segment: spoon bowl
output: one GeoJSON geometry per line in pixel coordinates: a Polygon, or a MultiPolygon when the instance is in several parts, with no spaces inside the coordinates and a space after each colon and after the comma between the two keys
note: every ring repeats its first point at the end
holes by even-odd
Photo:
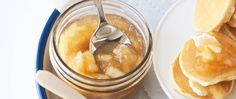
{"type": "Polygon", "coordinates": [[[97,29],[90,40],[90,51],[95,52],[97,48],[101,46],[103,44],[107,42],[117,41],[118,42],[122,44],[131,44],[131,43],[127,35],[116,27],[112,25],[107,22],[105,16],[102,5],[102,0],[94,0],[94,3],[98,11],[98,13],[100,21],[99,27],[97,29]]]}

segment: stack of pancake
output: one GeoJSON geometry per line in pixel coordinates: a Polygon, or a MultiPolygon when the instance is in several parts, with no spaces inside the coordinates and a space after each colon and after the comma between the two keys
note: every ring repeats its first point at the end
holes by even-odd
{"type": "Polygon", "coordinates": [[[174,60],[172,64],[171,72],[174,85],[177,91],[186,96],[192,99],[224,99],[231,91],[233,87],[233,83],[236,78],[236,9],[236,0],[197,0],[196,4],[195,17],[195,23],[197,31],[200,33],[192,37],[185,42],[180,52],[174,60]]]}

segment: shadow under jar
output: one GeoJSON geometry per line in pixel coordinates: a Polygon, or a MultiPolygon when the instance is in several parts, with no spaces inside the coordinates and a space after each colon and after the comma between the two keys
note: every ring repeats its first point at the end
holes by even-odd
{"type": "MultiPolygon", "coordinates": [[[[66,10],[59,16],[52,29],[50,38],[49,53],[50,59],[54,69],[60,78],[68,84],[79,92],[84,95],[89,99],[129,99],[134,92],[138,84],[146,74],[152,64],[152,37],[148,26],[141,15],[135,9],[128,5],[122,2],[113,0],[104,0],[103,3],[104,11],[109,24],[110,23],[126,33],[130,40],[131,40],[132,46],[138,56],[133,58],[137,60],[139,64],[135,64],[132,68],[127,68],[129,64],[126,67],[124,66],[124,70],[120,68],[124,74],[117,76],[112,77],[113,73],[111,71],[111,75],[101,72],[104,67],[99,67],[102,63],[89,61],[91,60],[89,57],[87,64],[93,63],[97,63],[100,71],[95,73],[103,76],[98,76],[93,73],[87,73],[81,72],[72,66],[78,62],[76,61],[70,62],[75,59],[80,61],[81,57],[77,57],[78,53],[81,55],[89,50],[89,40],[95,30],[98,26],[99,22],[97,15],[97,11],[92,0],[86,0],[77,3],[73,5],[66,10]],[[65,40],[65,35],[67,35],[67,39],[70,40],[66,44],[61,40],[65,40]],[[83,35],[77,33],[81,32],[83,35]],[[66,34],[70,31],[70,34],[66,34]]],[[[97,60],[97,56],[94,56],[96,60],[97,60]]]]}

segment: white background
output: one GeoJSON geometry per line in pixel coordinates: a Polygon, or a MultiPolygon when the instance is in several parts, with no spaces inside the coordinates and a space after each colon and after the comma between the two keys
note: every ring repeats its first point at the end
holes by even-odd
{"type": "MultiPolygon", "coordinates": [[[[52,0],[5,0],[0,3],[0,65],[1,66],[0,73],[0,99],[38,99],[37,90],[35,84],[35,64],[38,41],[44,26],[48,18],[54,9],[54,5],[52,0]]],[[[137,10],[141,12],[147,20],[153,31],[157,25],[159,21],[160,17],[169,6],[174,0],[123,0],[132,5],[136,6],[137,10]]],[[[150,86],[150,91],[157,90],[153,93],[153,97],[159,96],[160,99],[167,98],[164,94],[160,87],[158,83],[151,84],[151,82],[148,82],[150,86]]],[[[145,80],[156,79],[153,73],[149,73],[149,75],[153,75],[149,78],[145,78],[145,80]]]]}
{"type": "Polygon", "coordinates": [[[0,3],[0,61],[0,67],[1,65],[0,74],[1,83],[0,86],[0,92],[1,90],[0,97],[2,99],[38,99],[35,83],[34,76],[35,69],[36,51],[39,38],[42,30],[47,20],[54,8],[51,0],[5,0],[0,3]]]}

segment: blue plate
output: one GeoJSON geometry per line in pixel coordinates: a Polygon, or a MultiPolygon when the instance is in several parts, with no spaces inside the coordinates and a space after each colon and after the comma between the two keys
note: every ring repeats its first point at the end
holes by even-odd
{"type": "MultiPolygon", "coordinates": [[[[39,41],[38,46],[36,61],[36,73],[38,70],[42,70],[43,68],[44,56],[45,48],[47,43],[48,37],[52,28],[54,23],[60,14],[60,12],[59,11],[55,9],[52,13],[47,22],[44,28],[39,41]]],[[[46,92],[44,88],[42,87],[37,83],[37,87],[39,96],[39,99],[47,99],[46,92]]]]}

